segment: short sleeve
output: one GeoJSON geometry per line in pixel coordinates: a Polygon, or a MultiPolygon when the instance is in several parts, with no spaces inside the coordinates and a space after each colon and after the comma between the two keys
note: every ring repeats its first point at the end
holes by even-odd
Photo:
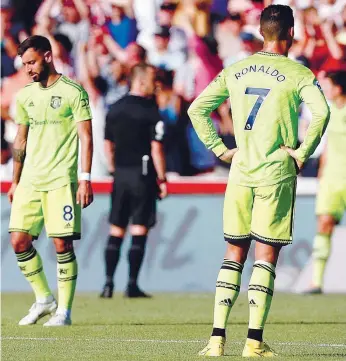
{"type": "Polygon", "coordinates": [[[157,107],[153,107],[151,119],[152,119],[151,128],[151,140],[154,141],[163,142],[164,134],[165,133],[164,126],[164,122],[162,121],[158,110],[157,107]]]}
{"type": "Polygon", "coordinates": [[[28,114],[24,107],[24,105],[22,102],[21,98],[18,96],[17,95],[16,102],[16,110],[15,121],[17,124],[30,125],[30,119],[28,114]]]}
{"type": "Polygon", "coordinates": [[[106,118],[105,130],[104,139],[107,140],[114,142],[114,139],[112,131],[112,110],[110,110],[107,115],[106,118]]]}
{"type": "Polygon", "coordinates": [[[92,119],[92,115],[89,103],[89,98],[87,93],[84,89],[80,91],[79,91],[78,95],[77,95],[72,104],[72,111],[74,119],[77,122],[88,120],[92,119]]]}

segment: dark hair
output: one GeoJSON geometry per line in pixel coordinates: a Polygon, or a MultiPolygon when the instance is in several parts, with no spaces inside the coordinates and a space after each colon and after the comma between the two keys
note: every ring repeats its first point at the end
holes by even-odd
{"type": "Polygon", "coordinates": [[[289,6],[285,5],[270,5],[263,10],[261,14],[260,21],[260,27],[263,34],[265,40],[286,40],[287,38],[288,30],[294,26],[294,22],[293,11],[289,6]]]}
{"type": "Polygon", "coordinates": [[[65,35],[60,33],[57,33],[53,35],[54,39],[59,43],[60,43],[67,53],[69,53],[72,51],[73,45],[68,36],[65,35]]]}
{"type": "Polygon", "coordinates": [[[28,49],[32,48],[38,51],[44,52],[48,51],[52,51],[51,45],[48,39],[45,37],[37,35],[35,35],[29,37],[21,43],[18,47],[17,55],[22,56],[28,49]]]}
{"type": "Polygon", "coordinates": [[[161,69],[159,69],[157,70],[156,79],[157,81],[162,83],[164,87],[172,88],[173,84],[174,76],[173,71],[169,71],[161,69]]]}
{"type": "Polygon", "coordinates": [[[337,71],[333,72],[328,72],[326,75],[326,77],[330,79],[335,86],[339,86],[341,88],[343,96],[344,95],[346,95],[346,71],[337,71]]]}

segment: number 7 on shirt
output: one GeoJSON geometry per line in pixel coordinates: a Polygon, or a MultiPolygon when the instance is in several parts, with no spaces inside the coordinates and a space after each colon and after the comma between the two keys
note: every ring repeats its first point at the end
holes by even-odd
{"type": "Polygon", "coordinates": [[[270,89],[261,88],[257,88],[247,87],[245,91],[245,94],[250,95],[257,95],[258,97],[248,117],[244,130],[252,130],[257,114],[263,102],[270,91],[270,89]]]}

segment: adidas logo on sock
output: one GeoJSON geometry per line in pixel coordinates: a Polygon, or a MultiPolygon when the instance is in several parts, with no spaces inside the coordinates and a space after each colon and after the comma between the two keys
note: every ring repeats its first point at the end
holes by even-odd
{"type": "Polygon", "coordinates": [[[250,306],[254,306],[257,307],[257,304],[256,303],[252,298],[249,303],[250,306]]]}
{"type": "Polygon", "coordinates": [[[232,306],[232,301],[229,297],[228,299],[221,300],[219,303],[219,305],[221,305],[228,306],[228,307],[232,306]]]}

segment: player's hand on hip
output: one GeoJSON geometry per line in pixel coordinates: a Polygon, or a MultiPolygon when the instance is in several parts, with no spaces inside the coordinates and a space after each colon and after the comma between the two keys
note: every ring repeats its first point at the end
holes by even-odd
{"type": "Polygon", "coordinates": [[[230,164],[232,161],[232,159],[235,154],[238,150],[238,148],[232,148],[234,149],[229,149],[222,154],[219,158],[221,160],[226,163],[230,164]]]}
{"type": "Polygon", "coordinates": [[[167,186],[167,182],[166,182],[159,184],[159,198],[162,199],[166,198],[168,194],[167,186]]]}
{"type": "Polygon", "coordinates": [[[302,168],[304,164],[304,163],[299,160],[296,155],[295,150],[289,147],[285,146],[282,145],[280,148],[287,152],[295,161],[297,166],[299,170],[299,172],[302,168]]]}
{"type": "Polygon", "coordinates": [[[89,206],[93,201],[93,192],[92,188],[91,183],[90,181],[81,180],[79,184],[78,190],[77,193],[77,204],[80,204],[82,208],[85,208],[89,206]]]}
{"type": "Polygon", "coordinates": [[[12,203],[13,201],[14,194],[18,184],[14,183],[13,182],[7,194],[9,202],[12,203]]]}

